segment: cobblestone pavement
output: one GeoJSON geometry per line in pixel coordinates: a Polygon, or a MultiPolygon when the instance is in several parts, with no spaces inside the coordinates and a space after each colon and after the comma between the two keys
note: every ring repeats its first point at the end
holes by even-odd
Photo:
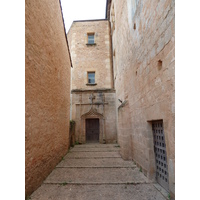
{"type": "Polygon", "coordinates": [[[120,157],[118,144],[85,144],[83,145],[77,145],[69,151],[69,152],[46,179],[43,183],[30,197],[31,200],[167,200],[167,193],[157,184],[151,181],[143,175],[132,161],[125,161],[120,157]]]}

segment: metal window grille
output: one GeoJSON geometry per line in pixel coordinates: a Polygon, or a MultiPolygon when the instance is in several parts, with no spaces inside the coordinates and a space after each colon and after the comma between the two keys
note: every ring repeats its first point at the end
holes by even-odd
{"type": "Polygon", "coordinates": [[[89,36],[88,34],[88,44],[94,44],[94,34],[90,34],[89,36]]]}
{"type": "Polygon", "coordinates": [[[163,125],[163,121],[162,120],[160,121],[156,121],[152,122],[152,126],[154,141],[154,148],[156,164],[156,179],[158,183],[168,191],[169,191],[168,172],[167,160],[166,147],[164,133],[163,125]]]}

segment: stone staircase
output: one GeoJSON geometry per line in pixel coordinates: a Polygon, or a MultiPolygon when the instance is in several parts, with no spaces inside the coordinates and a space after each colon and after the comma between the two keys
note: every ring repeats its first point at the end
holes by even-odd
{"type": "Polygon", "coordinates": [[[46,179],[41,186],[31,195],[30,199],[35,200],[86,200],[158,200],[165,200],[166,198],[155,188],[153,183],[148,180],[148,178],[143,175],[132,161],[124,161],[119,154],[120,147],[116,144],[84,144],[82,145],[77,145],[69,151],[69,152],[46,179]]]}

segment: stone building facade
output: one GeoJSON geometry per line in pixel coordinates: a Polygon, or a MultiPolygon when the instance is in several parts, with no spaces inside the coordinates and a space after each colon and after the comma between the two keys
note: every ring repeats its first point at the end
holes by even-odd
{"type": "Polygon", "coordinates": [[[26,195],[30,195],[43,181],[67,152],[69,145],[69,129],[70,91],[70,75],[71,65],[67,42],[63,22],[60,4],[59,0],[26,0],[25,3],[25,103],[25,109],[26,112],[25,119],[25,191],[26,195]]]}
{"type": "Polygon", "coordinates": [[[74,120],[76,124],[75,133],[75,141],[81,143],[95,142],[106,143],[116,143],[117,139],[116,128],[115,91],[113,87],[113,81],[112,58],[111,54],[112,52],[109,20],[88,20],[86,21],[74,21],[68,33],[70,51],[73,65],[72,72],[71,88],[72,120],[74,120]]]}
{"type": "Polygon", "coordinates": [[[116,91],[117,118],[117,124],[118,142],[121,147],[121,154],[124,159],[133,159],[146,175],[150,178],[155,178],[163,187],[169,191],[172,198],[175,196],[175,19],[175,0],[107,0],[106,17],[110,22],[111,26],[112,50],[114,78],[114,87],[116,91]],[[122,99],[122,104],[119,103],[117,99],[122,99]]]}

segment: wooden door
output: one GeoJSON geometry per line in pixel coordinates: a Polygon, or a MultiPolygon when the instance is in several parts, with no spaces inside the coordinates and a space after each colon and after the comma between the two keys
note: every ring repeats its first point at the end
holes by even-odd
{"type": "Polygon", "coordinates": [[[99,119],[86,119],[86,142],[99,142],[99,119]]]}

